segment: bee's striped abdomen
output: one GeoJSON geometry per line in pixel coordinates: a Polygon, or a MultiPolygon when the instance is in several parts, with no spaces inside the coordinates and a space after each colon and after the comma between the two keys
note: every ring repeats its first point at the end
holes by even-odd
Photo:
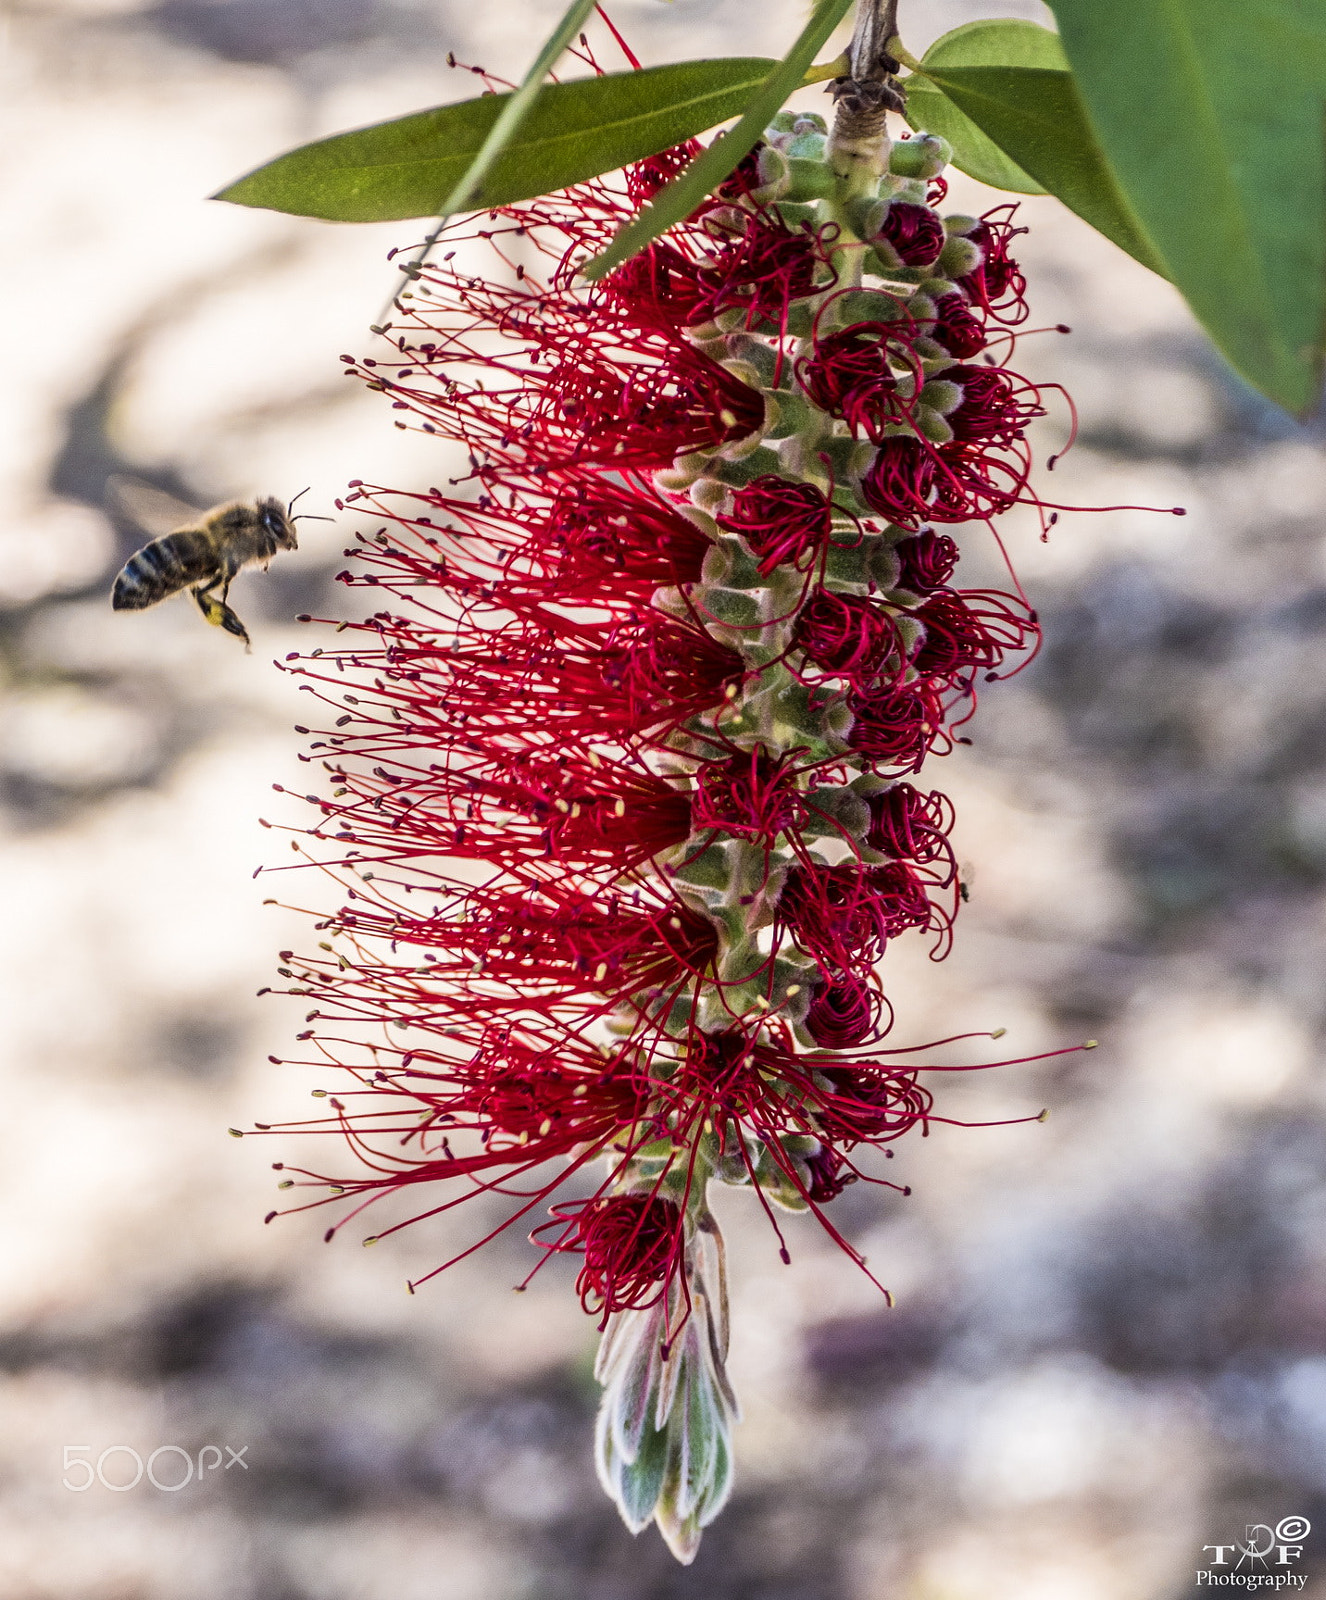
{"type": "Polygon", "coordinates": [[[189,585],[213,576],[216,571],[216,557],[211,542],[201,530],[186,529],[156,539],[134,554],[118,574],[112,592],[112,604],[114,609],[144,609],[189,585]]]}

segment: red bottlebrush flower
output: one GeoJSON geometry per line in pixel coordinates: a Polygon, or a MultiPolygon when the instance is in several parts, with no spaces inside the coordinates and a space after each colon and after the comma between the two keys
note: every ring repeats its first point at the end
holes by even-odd
{"type": "Polygon", "coordinates": [[[407,945],[442,954],[422,968],[399,957],[340,968],[328,959],[300,992],[318,997],[322,1014],[352,1019],[384,1014],[425,1034],[444,1031],[451,1011],[486,1019],[533,1007],[546,1015],[570,1006],[581,1014],[605,1014],[617,1006],[641,1003],[650,994],[679,995],[703,976],[711,977],[718,947],[715,927],[671,895],[650,889],[651,905],[640,890],[587,892],[562,875],[539,880],[523,890],[456,884],[466,915],[460,920],[442,906],[410,916],[391,906],[360,902],[335,918],[336,929],[363,941],[407,945]]]}
{"type": "Polygon", "coordinates": [[[439,619],[432,627],[387,618],[360,626],[381,644],[390,641],[393,679],[374,696],[381,715],[405,714],[411,742],[426,750],[441,740],[509,739],[531,726],[566,737],[636,740],[723,704],[728,685],[741,680],[743,660],[702,630],[649,610],[612,622],[573,621],[539,603],[525,603],[513,585],[496,594],[490,585],[475,585],[490,596],[469,604],[460,619],[439,619]]]}
{"type": "Polygon", "coordinates": [[[342,770],[342,793],[324,815],[335,820],[339,839],[391,856],[399,844],[401,827],[407,826],[415,848],[455,857],[491,861],[515,872],[521,865],[548,859],[584,869],[606,860],[625,873],[685,840],[690,830],[690,802],[683,789],[650,771],[636,756],[604,760],[567,740],[559,754],[510,748],[493,739],[469,739],[465,759],[455,764],[432,763],[401,783],[375,769],[367,773],[342,770]]]}
{"type": "MultiPolygon", "coordinates": [[[[564,595],[578,581],[601,588],[620,584],[621,578],[638,579],[654,587],[698,582],[710,542],[697,525],[657,496],[631,490],[602,476],[587,476],[566,482],[552,504],[542,534],[560,557],[556,584],[564,595]]],[[[647,587],[640,598],[649,599],[647,587]]]]}
{"type": "Polygon", "coordinates": [[[1015,204],[993,208],[968,230],[966,237],[982,251],[982,263],[958,281],[970,298],[988,312],[1001,313],[1000,321],[1020,322],[1026,315],[1024,276],[1008,252],[1009,240],[1027,230],[1012,227],[1011,219],[1016,209],[1015,204]]]}
{"type": "Polygon", "coordinates": [[[960,441],[936,447],[917,437],[899,435],[883,438],[875,459],[862,480],[862,494],[869,505],[901,527],[914,527],[927,520],[950,523],[994,516],[1016,504],[1026,486],[1027,468],[1021,459],[994,455],[988,450],[960,441]]]}
{"type": "Polygon", "coordinates": [[[926,1118],[933,1104],[933,1095],[917,1083],[913,1074],[866,1067],[845,1068],[829,1067],[825,1073],[833,1087],[819,1115],[826,1135],[849,1148],[864,1140],[879,1141],[898,1136],[926,1118]]]}
{"type": "Polygon", "coordinates": [[[815,235],[802,228],[790,229],[769,212],[736,212],[719,209],[706,213],[693,257],[667,242],[657,242],[613,273],[605,285],[613,301],[652,328],[694,326],[736,309],[743,312],[748,327],[766,324],[782,327],[792,301],[814,292],[817,277],[826,266],[828,256],[815,235]]]}
{"type": "Polygon", "coordinates": [[[815,404],[830,415],[845,420],[853,434],[877,441],[885,428],[907,420],[907,406],[896,394],[898,377],[893,364],[900,363],[917,373],[920,365],[906,340],[917,331],[910,317],[897,323],[861,322],[817,340],[811,355],[798,363],[797,374],[804,391],[815,404]]]}
{"type": "Polygon", "coordinates": [[[1017,614],[1000,595],[975,595],[975,604],[948,590],[934,594],[912,614],[925,625],[926,636],[912,658],[913,669],[927,676],[953,684],[976,668],[997,666],[1008,650],[1022,648],[1036,633],[1035,621],[1017,614]]]}
{"type": "Polygon", "coordinates": [[[772,844],[777,835],[799,825],[805,816],[805,798],[792,786],[794,754],[770,755],[761,745],[748,752],[742,752],[724,763],[710,762],[700,769],[691,802],[692,828],[772,844]]]}
{"type": "Polygon", "coordinates": [[[849,681],[861,693],[879,677],[892,657],[897,668],[902,666],[900,641],[895,619],[882,605],[868,599],[821,590],[803,607],[794,629],[793,642],[817,666],[849,681]]]}
{"type": "MultiPolygon", "coordinates": [[[[423,1184],[428,1199],[384,1234],[483,1194],[507,1197],[510,1223],[545,1205],[563,1180],[605,1161],[598,1190],[534,1231],[547,1250],[583,1253],[578,1291],[607,1327],[599,1472],[635,1523],[653,1513],[683,1553],[721,1503],[732,1397],[722,1373],[722,1283],[706,1196],[711,1181],[749,1182],[766,1202],[811,1207],[849,1253],[822,1208],[863,1173],[848,1152],[887,1145],[933,1115],[918,1067],[879,1060],[892,1017],[874,966],[905,929],[947,936],[955,887],[946,798],[869,776],[911,774],[972,707],[976,675],[1035,638],[1035,620],[1010,596],[953,587],[958,545],[927,525],[983,520],[1030,496],[1024,431],[1040,396],[1004,369],[956,365],[982,348],[987,320],[1014,321],[1021,295],[1006,212],[992,213],[969,234],[982,259],[954,293],[906,285],[942,253],[941,184],[887,209],[877,248],[852,253],[853,279],[880,316],[800,344],[835,318],[837,235],[756,203],[749,160],[718,195],[597,286],[580,269],[697,149],[691,145],[635,166],[618,188],[601,181],[448,226],[451,255],[418,269],[377,359],[351,363],[400,415],[459,447],[461,476],[407,496],[354,484],[344,504],[372,517],[343,581],[371,591],[372,615],[344,624],[294,670],[330,713],[305,759],[323,762],[335,786],[309,829],[345,902],[318,922],[322,953],[280,969],[308,1009],[310,1055],[341,1068],[352,1085],[308,1131],[344,1135],[365,1161],[360,1175],[333,1183],[358,1211],[423,1184]],[[648,1483],[648,1462],[684,1460],[696,1405],[705,1410],[712,1461],[692,1500],[686,1472],[648,1483]],[[475,271],[483,247],[497,272],[475,271]]],[[[813,120],[777,122],[769,145],[812,149],[813,120]]]]}
{"type": "Polygon", "coordinates": [[[606,289],[613,302],[654,327],[671,329],[706,321],[707,312],[703,309],[709,292],[700,275],[700,264],[664,240],[657,240],[616,270],[607,281],[606,289]]]}
{"type": "Polygon", "coordinates": [[[874,765],[897,768],[903,771],[916,771],[944,729],[943,703],[937,690],[927,682],[918,682],[902,687],[891,687],[869,695],[853,697],[849,703],[854,718],[850,737],[853,750],[874,765]]]}
{"type": "Polygon", "coordinates": [[[861,867],[848,864],[834,867],[796,867],[789,875],[779,901],[778,915],[802,947],[819,959],[826,972],[868,973],[888,941],[906,929],[935,926],[937,913],[927,897],[925,884],[906,863],[897,862],[881,867],[861,867]]]}
{"type": "MultiPolygon", "coordinates": [[[[605,1321],[613,1313],[650,1307],[663,1298],[682,1261],[684,1242],[681,1209],[672,1201],[659,1195],[628,1194],[603,1196],[582,1206],[575,1215],[575,1239],[552,1248],[584,1252],[584,1264],[577,1280],[577,1290],[585,1309],[605,1321]]],[[[557,1216],[565,1216],[565,1208],[557,1208],[557,1216]]]]}
{"type": "Polygon", "coordinates": [[[879,237],[886,240],[902,265],[910,267],[926,267],[936,261],[943,249],[946,237],[942,221],[929,207],[895,200],[890,203],[879,230],[879,237]]]}
{"type": "Polygon", "coordinates": [[[770,212],[746,214],[742,231],[705,264],[701,276],[708,292],[701,304],[709,318],[737,308],[745,312],[746,327],[768,326],[783,328],[791,302],[815,292],[817,276],[828,277],[827,254],[816,235],[803,226],[789,228],[770,212]]]}
{"type": "Polygon", "coordinates": [[[761,475],[733,495],[731,512],[717,520],[721,528],[741,535],[759,560],[759,573],[765,576],[784,563],[804,571],[827,545],[832,533],[832,505],[814,484],[792,482],[774,475],[761,475]]]}
{"type": "Polygon", "coordinates": [[[857,1174],[848,1169],[844,1158],[830,1146],[822,1145],[814,1154],[806,1158],[806,1163],[811,1179],[806,1196],[812,1204],[823,1204],[837,1197],[847,1187],[857,1179],[857,1174]]]}
{"type": "Polygon", "coordinates": [[[936,302],[936,318],[932,334],[951,354],[962,361],[984,350],[987,341],[985,330],[970,308],[962,293],[954,291],[940,297],[936,302]]]}
{"type": "Polygon", "coordinates": [[[765,147],[763,141],[759,141],[737,164],[714,192],[716,198],[728,201],[739,201],[760,187],[759,164],[760,153],[765,147]]]}
{"type": "Polygon", "coordinates": [[[804,1027],[814,1041],[824,1049],[839,1050],[857,1046],[880,1031],[881,996],[863,980],[850,972],[841,972],[817,986],[804,1020],[804,1027]]]}
{"type": "Polygon", "coordinates": [[[942,859],[952,865],[952,854],[948,836],[953,824],[953,808],[947,797],[936,791],[925,796],[907,782],[897,782],[885,791],[870,796],[868,803],[872,815],[865,841],[870,847],[896,859],[927,863],[942,859]]]}
{"type": "Polygon", "coordinates": [[[418,311],[431,338],[394,367],[374,361],[363,373],[372,384],[396,396],[395,404],[422,417],[426,430],[462,439],[468,445],[472,476],[482,483],[538,465],[539,474],[575,469],[645,470],[669,465],[677,455],[736,441],[760,430],[764,415],[763,396],[671,329],[642,322],[625,309],[614,312],[604,297],[591,309],[570,294],[551,293],[523,280],[513,288],[452,276],[448,304],[422,302],[418,311]],[[499,359],[474,338],[476,328],[500,331],[507,348],[499,359]]]}
{"type": "Polygon", "coordinates": [[[1045,414],[1032,388],[1002,368],[959,366],[946,369],[943,375],[945,380],[962,386],[963,397],[957,408],[946,418],[957,440],[1008,445],[1021,438],[1031,420],[1045,414]]]}
{"type": "Polygon", "coordinates": [[[625,184],[627,196],[634,209],[639,208],[684,171],[702,148],[697,141],[691,140],[633,164],[625,170],[625,184]]]}
{"type": "Polygon", "coordinates": [[[948,583],[959,558],[959,550],[955,541],[947,535],[937,535],[929,528],[901,541],[893,548],[900,562],[897,587],[915,594],[927,594],[948,583]]]}
{"type": "Polygon", "coordinates": [[[885,438],[862,483],[862,492],[869,506],[902,527],[915,526],[933,515],[937,472],[936,452],[921,439],[904,434],[885,438]]]}

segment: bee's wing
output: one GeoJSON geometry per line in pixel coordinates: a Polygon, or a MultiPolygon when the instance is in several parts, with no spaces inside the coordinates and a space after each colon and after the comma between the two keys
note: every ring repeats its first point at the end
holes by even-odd
{"type": "Polygon", "coordinates": [[[153,537],[159,537],[188,526],[196,525],[203,513],[201,509],[177,498],[141,480],[125,476],[113,476],[107,481],[106,500],[108,507],[153,537]]]}

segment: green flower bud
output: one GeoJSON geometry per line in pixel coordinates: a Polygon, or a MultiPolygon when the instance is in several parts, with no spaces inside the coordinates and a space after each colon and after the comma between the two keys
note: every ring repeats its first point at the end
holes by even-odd
{"type": "Polygon", "coordinates": [[[704,473],[709,463],[708,456],[698,453],[678,456],[670,467],[659,469],[653,474],[653,482],[664,491],[676,492],[686,490],[704,473]]]}
{"type": "Polygon", "coordinates": [[[821,327],[826,331],[868,321],[889,322],[901,320],[909,309],[898,296],[875,290],[849,290],[837,296],[829,303],[821,320],[821,327]]]}
{"type": "Polygon", "coordinates": [[[776,146],[764,145],[760,150],[757,158],[758,186],[752,193],[752,197],[760,204],[767,204],[781,198],[787,192],[789,181],[789,168],[786,156],[776,146]]]}
{"type": "Polygon", "coordinates": [[[773,419],[766,428],[766,438],[780,440],[801,433],[817,423],[812,416],[813,408],[806,399],[789,391],[781,390],[766,394],[766,407],[773,406],[773,419]]]}
{"type": "Polygon", "coordinates": [[[948,141],[937,135],[921,132],[894,143],[890,154],[889,169],[894,174],[913,179],[927,180],[936,177],[952,159],[952,148],[948,141]]]}
{"type": "Polygon", "coordinates": [[[921,392],[922,403],[942,416],[947,416],[960,404],[963,397],[963,390],[959,385],[945,379],[932,379],[925,384],[921,392]]]}
{"type": "Polygon", "coordinates": [[[950,236],[939,258],[939,265],[949,278],[959,278],[974,270],[980,265],[982,257],[979,248],[964,237],[955,234],[950,236]]]}
{"type": "Polygon", "coordinates": [[[809,130],[800,132],[796,132],[792,140],[786,147],[786,153],[789,158],[799,158],[817,162],[823,162],[827,140],[824,134],[816,130],[809,130]]]}
{"type": "Polygon", "coordinates": [[[940,414],[926,405],[920,404],[914,410],[913,419],[918,432],[932,443],[937,445],[950,442],[953,437],[953,430],[940,414]]]}
{"type": "MultiPolygon", "coordinates": [[[[699,510],[716,515],[720,513],[728,498],[728,490],[724,484],[712,476],[702,476],[689,485],[689,494],[693,505],[699,510]]],[[[660,482],[659,475],[655,474],[655,481],[660,482]]],[[[666,483],[660,487],[669,487],[666,483]]]]}
{"type": "MultiPolygon", "coordinates": [[[[781,463],[777,454],[772,450],[760,444],[757,437],[756,447],[738,458],[725,451],[721,459],[714,460],[711,464],[711,472],[723,483],[738,487],[748,484],[755,478],[764,474],[780,472],[781,463]]],[[[706,510],[710,507],[702,500],[697,500],[706,510]]]]}

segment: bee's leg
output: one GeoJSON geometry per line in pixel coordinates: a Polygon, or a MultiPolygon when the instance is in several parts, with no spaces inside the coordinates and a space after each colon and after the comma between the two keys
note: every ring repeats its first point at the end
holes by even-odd
{"type": "Polygon", "coordinates": [[[210,592],[210,586],[199,586],[192,590],[195,600],[207,621],[242,639],[248,648],[250,644],[249,634],[235,612],[224,602],[229,586],[228,582],[221,598],[210,592]]]}

